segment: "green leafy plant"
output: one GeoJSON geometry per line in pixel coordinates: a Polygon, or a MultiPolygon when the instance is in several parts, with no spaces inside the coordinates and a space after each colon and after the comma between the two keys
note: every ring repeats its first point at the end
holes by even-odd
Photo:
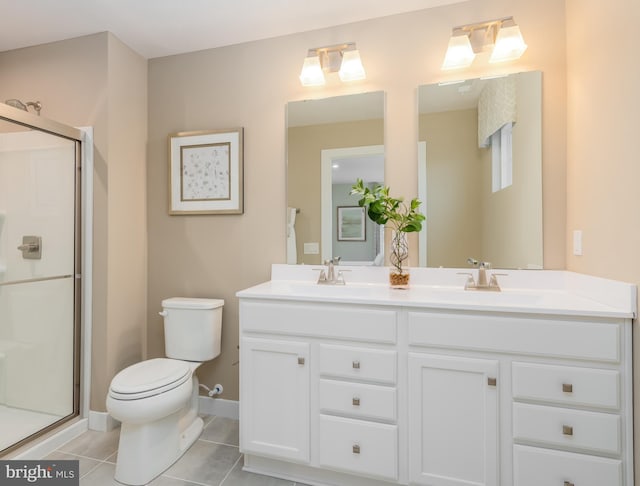
{"type": "Polygon", "coordinates": [[[412,199],[408,205],[404,203],[404,199],[391,197],[389,188],[377,185],[372,189],[365,186],[362,179],[357,179],[357,183],[352,186],[351,194],[362,197],[358,202],[359,206],[366,208],[368,217],[377,224],[390,227],[395,231],[392,242],[392,249],[390,261],[399,274],[403,274],[402,263],[408,256],[408,250],[404,233],[417,232],[421,230],[425,216],[417,211],[422,202],[416,198],[412,199]]]}

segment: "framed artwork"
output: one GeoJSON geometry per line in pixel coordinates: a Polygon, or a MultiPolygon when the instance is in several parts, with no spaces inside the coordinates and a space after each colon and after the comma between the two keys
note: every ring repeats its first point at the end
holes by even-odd
{"type": "Polygon", "coordinates": [[[183,132],[169,135],[169,215],[187,214],[243,214],[243,128],[207,131],[183,132]]]}
{"type": "Polygon", "coordinates": [[[357,206],[342,206],[337,208],[337,216],[338,226],[337,237],[338,241],[365,241],[366,236],[365,235],[365,208],[357,206]]]}

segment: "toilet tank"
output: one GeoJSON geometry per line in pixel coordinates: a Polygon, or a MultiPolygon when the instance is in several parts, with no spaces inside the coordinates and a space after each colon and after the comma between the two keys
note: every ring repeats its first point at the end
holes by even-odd
{"type": "Polygon", "coordinates": [[[220,354],[221,344],[221,332],[223,300],[219,299],[173,297],[162,301],[165,335],[165,353],[168,358],[178,359],[188,361],[207,361],[215,358],[220,354]]]}

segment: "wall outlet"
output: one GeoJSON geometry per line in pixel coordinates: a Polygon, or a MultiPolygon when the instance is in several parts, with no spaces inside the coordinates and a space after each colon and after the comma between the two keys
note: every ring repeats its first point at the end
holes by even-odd
{"type": "Polygon", "coordinates": [[[573,255],[578,256],[582,256],[582,231],[580,230],[574,230],[573,233],[573,255]]]}
{"type": "Polygon", "coordinates": [[[304,254],[311,254],[316,255],[314,254],[319,254],[319,243],[317,242],[310,242],[308,243],[304,243],[304,254]]]}

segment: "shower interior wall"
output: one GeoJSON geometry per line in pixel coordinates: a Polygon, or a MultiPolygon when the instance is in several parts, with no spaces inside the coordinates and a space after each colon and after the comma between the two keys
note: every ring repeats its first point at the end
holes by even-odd
{"type": "Polygon", "coordinates": [[[50,414],[61,417],[71,414],[73,410],[73,334],[74,308],[73,304],[74,238],[74,207],[75,143],[42,132],[0,133],[0,282],[12,282],[69,275],[64,279],[0,286],[0,405],[50,414]],[[25,260],[15,246],[21,242],[22,236],[36,233],[42,237],[44,251],[41,260],[25,260]]]}

